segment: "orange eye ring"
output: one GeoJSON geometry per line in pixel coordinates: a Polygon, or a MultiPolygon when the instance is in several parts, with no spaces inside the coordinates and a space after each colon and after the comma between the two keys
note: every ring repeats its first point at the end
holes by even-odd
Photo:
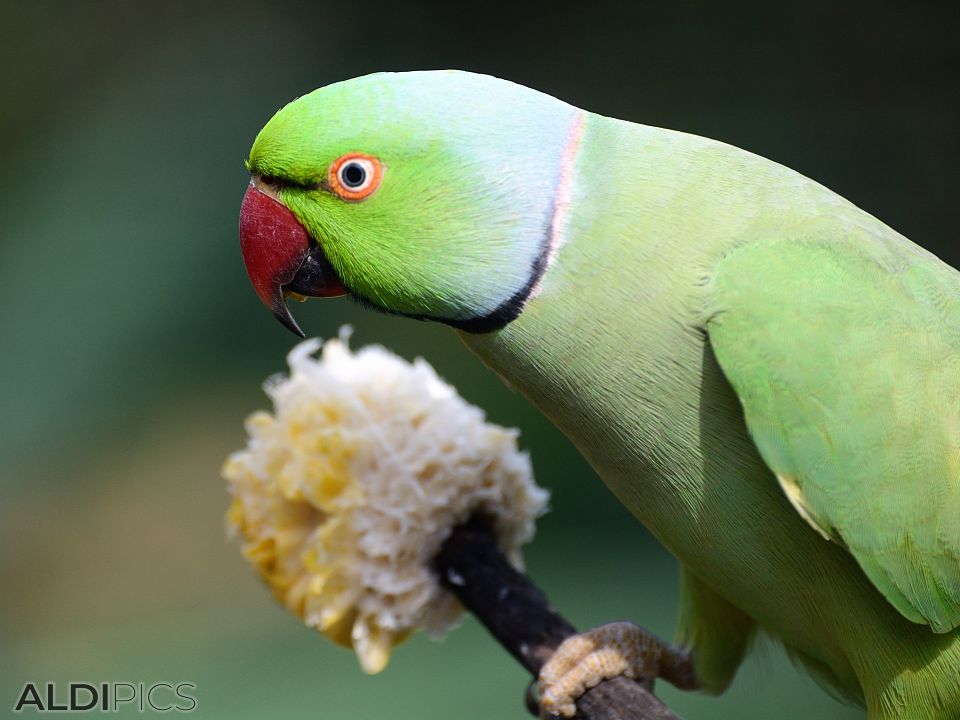
{"type": "Polygon", "coordinates": [[[346,154],[336,159],[330,166],[328,173],[328,183],[332,192],[345,201],[356,202],[364,200],[376,191],[380,183],[383,173],[383,166],[377,158],[363,153],[355,152],[346,154]]]}

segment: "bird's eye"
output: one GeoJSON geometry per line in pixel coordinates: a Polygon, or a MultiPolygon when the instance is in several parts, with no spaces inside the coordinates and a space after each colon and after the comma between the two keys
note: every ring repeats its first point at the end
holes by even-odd
{"type": "Polygon", "coordinates": [[[357,160],[353,160],[344,164],[339,171],[339,177],[343,185],[348,188],[353,189],[359,188],[363,186],[367,177],[367,171],[363,163],[357,160]]]}
{"type": "Polygon", "coordinates": [[[378,188],[382,174],[383,167],[377,158],[361,153],[350,153],[337,159],[330,167],[328,180],[331,190],[342,199],[350,201],[358,201],[366,199],[378,188]]]}

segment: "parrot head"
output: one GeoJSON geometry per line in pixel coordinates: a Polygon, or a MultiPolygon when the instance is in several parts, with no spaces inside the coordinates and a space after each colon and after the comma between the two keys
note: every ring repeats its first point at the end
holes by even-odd
{"type": "Polygon", "coordinates": [[[286,299],[346,295],[382,311],[443,322],[476,333],[498,329],[517,316],[546,266],[566,143],[579,111],[555,98],[503,80],[464,72],[435,71],[374,74],[326,86],[294,101],[277,112],[256,137],[247,162],[252,177],[243,200],[240,217],[240,242],[245,266],[258,297],[287,328],[303,335],[286,306],[286,299]]]}

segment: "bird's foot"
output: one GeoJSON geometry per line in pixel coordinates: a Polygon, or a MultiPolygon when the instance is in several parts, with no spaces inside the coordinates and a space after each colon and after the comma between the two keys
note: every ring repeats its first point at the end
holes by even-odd
{"type": "Polygon", "coordinates": [[[688,652],[670,645],[648,631],[629,622],[613,622],[584,633],[568,637],[554,653],[541,670],[538,681],[540,692],[540,718],[573,717],[576,713],[576,701],[588,689],[605,680],[621,675],[634,679],[652,691],[654,680],[659,676],[681,689],[694,689],[698,686],[692,660],[688,652]]]}

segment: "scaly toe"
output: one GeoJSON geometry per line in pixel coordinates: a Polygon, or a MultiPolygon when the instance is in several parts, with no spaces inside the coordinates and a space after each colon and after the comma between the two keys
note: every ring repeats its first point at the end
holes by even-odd
{"type": "Polygon", "coordinates": [[[622,675],[635,679],[650,691],[661,669],[668,671],[667,678],[679,686],[688,684],[675,682],[674,677],[681,670],[684,678],[689,671],[691,686],[696,686],[689,657],[682,651],[673,648],[651,633],[631,623],[615,622],[566,639],[540,671],[539,680],[541,698],[540,713],[541,718],[560,717],[568,718],[576,714],[576,702],[585,691],[605,680],[622,675]]]}

